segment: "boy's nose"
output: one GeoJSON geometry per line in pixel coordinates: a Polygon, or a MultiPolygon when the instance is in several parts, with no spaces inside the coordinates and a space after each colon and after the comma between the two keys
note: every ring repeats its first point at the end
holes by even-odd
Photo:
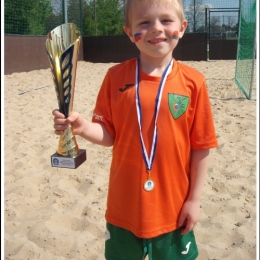
{"type": "Polygon", "coordinates": [[[162,29],[162,25],[160,21],[157,20],[153,22],[151,26],[151,32],[153,33],[160,32],[164,29],[162,29]]]}

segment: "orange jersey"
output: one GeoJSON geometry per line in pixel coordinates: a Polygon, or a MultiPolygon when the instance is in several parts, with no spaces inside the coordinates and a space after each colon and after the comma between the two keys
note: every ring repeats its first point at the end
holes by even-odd
{"type": "MultiPolygon", "coordinates": [[[[170,232],[178,228],[178,219],[184,202],[187,197],[189,190],[190,157],[191,149],[200,150],[213,148],[218,145],[216,137],[211,108],[204,76],[196,70],[175,60],[172,70],[168,76],[164,87],[157,121],[158,137],[154,160],[150,177],[155,183],[155,188],[151,191],[145,191],[143,186],[147,178],[146,165],[142,153],[140,138],[140,129],[138,123],[135,96],[135,78],[136,58],[116,65],[110,68],[105,77],[97,98],[96,106],[93,115],[93,122],[102,122],[111,136],[115,138],[113,149],[108,192],[106,218],[107,222],[131,231],[137,236],[143,238],[152,238],[164,233],[170,232]]],[[[150,155],[154,130],[154,119],[155,101],[161,77],[149,76],[140,70],[140,99],[142,114],[142,135],[148,155],[150,155]]]]}

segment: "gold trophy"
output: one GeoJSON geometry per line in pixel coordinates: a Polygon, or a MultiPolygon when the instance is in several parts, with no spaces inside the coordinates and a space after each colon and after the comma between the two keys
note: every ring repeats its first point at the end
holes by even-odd
{"type": "MultiPolygon", "coordinates": [[[[57,97],[59,109],[60,112],[64,114],[66,119],[72,111],[73,107],[76,73],[79,50],[80,40],[81,39],[80,32],[76,29],[76,25],[72,23],[66,23],[55,28],[47,34],[46,48],[49,59],[57,97]]],[[[75,169],[86,160],[86,150],[78,148],[75,136],[72,133],[70,125],[69,128],[65,130],[63,135],[60,136],[57,152],[51,156],[51,161],[52,167],[70,168],[75,169]]]]}

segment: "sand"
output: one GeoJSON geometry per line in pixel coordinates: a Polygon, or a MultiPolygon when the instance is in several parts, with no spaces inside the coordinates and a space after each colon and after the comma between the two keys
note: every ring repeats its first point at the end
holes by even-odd
{"type": "MultiPolygon", "coordinates": [[[[58,107],[50,69],[33,71],[26,73],[15,73],[4,76],[4,180],[4,236],[4,259],[9,260],[36,259],[47,259],[104,260],[105,218],[107,188],[111,155],[111,149],[92,144],[77,136],[79,148],[87,150],[87,161],[78,168],[73,170],[51,167],[50,156],[55,153],[59,138],[54,133],[51,111],[58,107]]],[[[190,61],[184,62],[205,74],[219,143],[218,148],[211,150],[210,162],[201,202],[201,216],[195,231],[200,254],[197,260],[256,260],[256,101],[247,99],[240,91],[234,81],[236,61],[190,61]]],[[[77,70],[74,109],[90,119],[100,85],[107,70],[113,63],[90,63],[79,60],[77,70]]]]}

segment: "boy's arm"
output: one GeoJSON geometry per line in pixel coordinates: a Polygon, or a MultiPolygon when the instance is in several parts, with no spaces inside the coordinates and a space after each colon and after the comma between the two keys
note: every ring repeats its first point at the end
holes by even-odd
{"type": "Polygon", "coordinates": [[[85,118],[84,121],[85,126],[84,129],[80,135],[82,137],[95,144],[97,144],[105,146],[112,146],[114,142],[114,138],[111,137],[102,123],[97,123],[89,121],[88,122],[85,118]]]}
{"type": "Polygon", "coordinates": [[[93,143],[105,146],[112,146],[114,142],[114,138],[111,137],[108,132],[105,128],[102,123],[97,123],[89,121],[84,118],[79,113],[75,112],[74,112],[66,119],[63,114],[58,111],[59,110],[55,110],[51,113],[54,115],[54,125],[55,133],[58,135],[62,135],[67,128],[71,125],[72,132],[74,135],[78,135],[93,143]]]}
{"type": "Polygon", "coordinates": [[[200,199],[202,192],[205,179],[207,173],[208,165],[209,154],[209,150],[191,150],[190,173],[190,185],[189,194],[184,204],[180,215],[179,222],[179,226],[183,228],[181,232],[182,234],[186,234],[192,230],[196,224],[199,218],[200,210],[200,199]]]}

